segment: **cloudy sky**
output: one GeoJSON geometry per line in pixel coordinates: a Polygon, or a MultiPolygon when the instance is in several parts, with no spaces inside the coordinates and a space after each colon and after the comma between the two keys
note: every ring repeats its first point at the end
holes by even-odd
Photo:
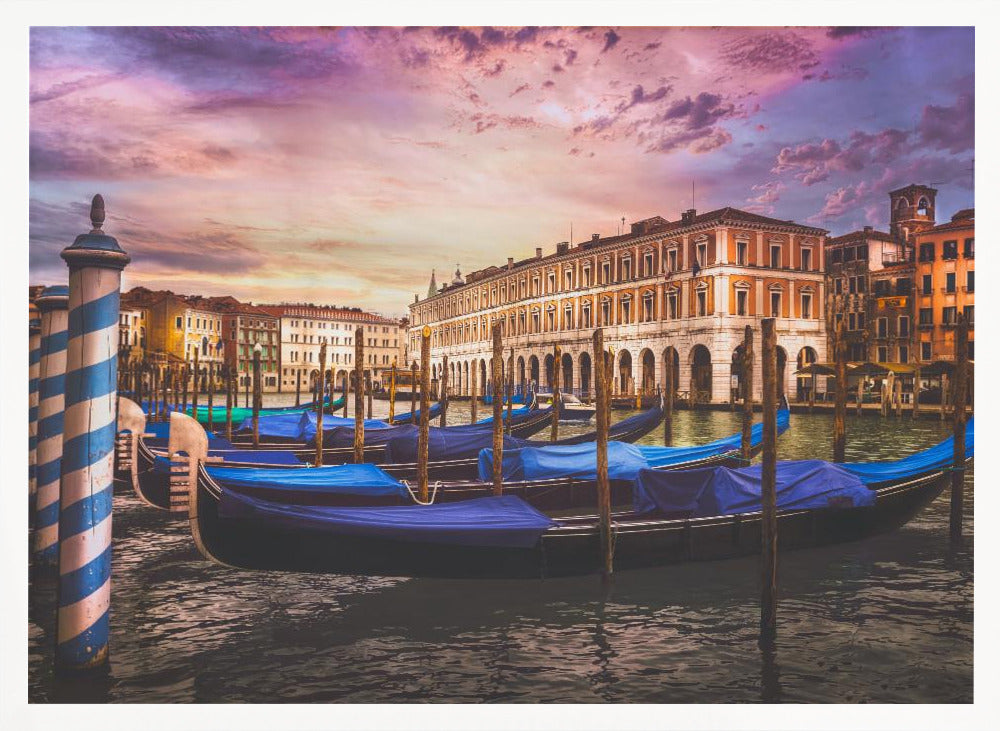
{"type": "Polygon", "coordinates": [[[440,283],[460,264],[464,273],[567,240],[615,234],[621,224],[659,214],[673,220],[693,202],[699,211],[728,205],[824,227],[836,235],[864,225],[887,226],[887,190],[915,181],[939,188],[938,220],[973,204],[974,36],[972,29],[741,28],[571,28],[268,29],[32,28],[30,47],[30,282],[65,282],[66,270],[57,253],[86,228],[90,196],[103,192],[109,213],[105,227],[133,257],[124,283],[263,302],[289,300],[350,305],[401,315],[436,267],[440,283]]]}

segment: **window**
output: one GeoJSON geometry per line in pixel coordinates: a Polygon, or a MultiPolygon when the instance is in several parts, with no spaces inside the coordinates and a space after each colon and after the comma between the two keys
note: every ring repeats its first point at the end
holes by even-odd
{"type": "Polygon", "coordinates": [[[589,303],[585,303],[582,307],[581,316],[581,326],[584,328],[588,328],[592,327],[590,306],[589,303]]]}
{"type": "Polygon", "coordinates": [[[697,316],[705,316],[707,313],[707,292],[704,290],[699,290],[696,294],[696,300],[697,316]]]}
{"type": "Polygon", "coordinates": [[[974,238],[966,238],[964,241],[963,252],[963,256],[968,259],[974,258],[974,238]]]}
{"type": "Polygon", "coordinates": [[[956,307],[953,306],[949,307],[944,307],[942,310],[942,324],[947,325],[952,325],[956,324],[957,318],[957,311],[956,307]]]}
{"type": "Polygon", "coordinates": [[[548,292],[551,293],[555,291],[555,276],[554,272],[549,272],[547,277],[548,287],[548,292]]]}
{"type": "Polygon", "coordinates": [[[850,262],[855,260],[856,254],[856,249],[853,247],[848,247],[844,249],[844,262],[850,262]]]}
{"type": "Polygon", "coordinates": [[[811,293],[802,293],[801,298],[801,318],[812,318],[812,297],[811,293]]]}
{"type": "Polygon", "coordinates": [[[736,264],[741,265],[747,265],[747,260],[748,242],[745,240],[736,240],[736,264]]]}
{"type": "Polygon", "coordinates": [[[699,242],[696,246],[696,256],[699,266],[704,267],[707,261],[707,242],[699,242]]]}
{"type": "Polygon", "coordinates": [[[654,318],[653,312],[654,304],[653,294],[651,292],[647,292],[643,297],[643,322],[651,322],[654,318]]]}
{"type": "Polygon", "coordinates": [[[573,329],[573,309],[571,305],[567,305],[564,309],[564,329],[573,329]]]}
{"type": "Polygon", "coordinates": [[[898,296],[905,296],[910,294],[911,290],[911,280],[907,278],[900,278],[895,280],[895,294],[898,296]]]}
{"type": "Polygon", "coordinates": [[[667,293],[667,310],[669,319],[678,319],[678,296],[676,291],[671,291],[667,293]]]}
{"type": "Polygon", "coordinates": [[[956,276],[954,272],[947,272],[946,276],[945,293],[955,293],[956,287],[956,276]]]}
{"type": "Polygon", "coordinates": [[[611,303],[609,299],[604,299],[601,304],[601,311],[602,325],[611,325],[611,303]]]}
{"type": "Polygon", "coordinates": [[[836,278],[834,281],[835,294],[839,295],[843,293],[843,278],[836,278]]]}
{"type": "Polygon", "coordinates": [[[736,314],[740,316],[746,316],[748,313],[748,290],[742,288],[736,290],[736,314]]]}
{"type": "Polygon", "coordinates": [[[880,297],[890,295],[890,280],[875,280],[874,285],[874,295],[880,297]]]}
{"type": "Polygon", "coordinates": [[[923,243],[919,245],[918,261],[922,262],[931,262],[935,260],[935,246],[933,242],[929,243],[923,243]]]}
{"type": "Polygon", "coordinates": [[[843,253],[841,249],[836,249],[831,252],[831,264],[838,264],[842,263],[843,259],[843,253]]]}
{"type": "Polygon", "coordinates": [[[547,312],[547,328],[549,332],[555,330],[555,310],[550,308],[547,312]]]}
{"type": "Polygon", "coordinates": [[[942,260],[952,260],[957,259],[957,240],[952,240],[943,242],[942,260]]]}
{"type": "Polygon", "coordinates": [[[850,277],[848,280],[849,289],[849,293],[853,294],[857,291],[856,287],[856,283],[857,277],[850,277]]]}
{"type": "Polygon", "coordinates": [[[626,298],[622,300],[621,308],[622,306],[622,322],[627,324],[631,322],[631,299],[626,298]]]}
{"type": "Polygon", "coordinates": [[[630,258],[624,258],[622,261],[622,280],[628,280],[632,279],[631,261],[630,258]]]}
{"type": "Polygon", "coordinates": [[[804,247],[801,251],[801,270],[806,271],[810,271],[812,268],[812,250],[804,247]]]}
{"type": "Polygon", "coordinates": [[[175,320],[175,328],[179,330],[183,328],[182,322],[182,318],[181,316],[177,316],[175,320]]]}
{"type": "Polygon", "coordinates": [[[857,328],[862,331],[865,327],[865,312],[857,312],[857,328]]]}
{"type": "Polygon", "coordinates": [[[591,280],[591,270],[589,264],[584,266],[582,271],[583,275],[583,282],[585,287],[590,287],[592,283],[591,280]]]}
{"type": "Polygon", "coordinates": [[[834,321],[835,328],[842,323],[844,318],[842,313],[836,313],[834,319],[835,323],[834,321]]]}
{"type": "Polygon", "coordinates": [[[650,276],[654,274],[654,256],[652,252],[646,252],[643,257],[643,272],[645,276],[650,276]]]}
{"type": "Polygon", "coordinates": [[[532,332],[540,332],[540,311],[536,310],[532,312],[532,332]]]}
{"type": "Polygon", "coordinates": [[[925,274],[922,278],[922,295],[932,295],[932,274],[925,274]]]}
{"type": "Polygon", "coordinates": [[[909,351],[908,346],[904,346],[900,345],[899,348],[899,363],[908,363],[909,359],[909,351]]]}
{"type": "Polygon", "coordinates": [[[888,336],[888,318],[884,317],[877,318],[877,337],[884,338],[888,336]]]}
{"type": "Polygon", "coordinates": [[[572,289],[572,285],[573,273],[571,269],[567,269],[564,274],[564,289],[568,290],[572,289]]]}
{"type": "Polygon", "coordinates": [[[772,291],[770,294],[770,317],[781,317],[781,293],[777,291],[772,291]]]}
{"type": "Polygon", "coordinates": [[[866,280],[864,276],[855,277],[857,281],[856,285],[856,289],[858,293],[866,293],[866,280]]]}
{"type": "Polygon", "coordinates": [[[920,342],[921,350],[921,360],[925,361],[929,361],[932,359],[931,344],[930,342],[920,342]]]}
{"type": "Polygon", "coordinates": [[[852,312],[848,316],[848,330],[856,330],[856,313],[852,312]]]}
{"type": "Polygon", "coordinates": [[[885,346],[879,346],[877,349],[877,356],[876,360],[879,362],[888,362],[888,348],[885,346]]]}
{"type": "Polygon", "coordinates": [[[770,266],[773,268],[781,268],[781,244],[772,244],[770,248],[770,266]]]}
{"type": "Polygon", "coordinates": [[[864,244],[857,247],[857,260],[862,261],[866,261],[868,258],[868,244],[864,244]]]}
{"type": "Polygon", "coordinates": [[[667,271],[672,272],[677,271],[677,253],[678,253],[676,248],[673,248],[667,251],[667,271]]]}
{"type": "Polygon", "coordinates": [[[963,314],[966,320],[971,327],[974,323],[974,305],[966,305],[963,309],[963,314]]]}
{"type": "Polygon", "coordinates": [[[601,268],[602,282],[604,284],[610,283],[611,279],[611,266],[610,262],[602,262],[601,268]]]}
{"type": "Polygon", "coordinates": [[[910,317],[905,315],[900,315],[898,319],[898,337],[910,337],[910,317]]]}
{"type": "Polygon", "coordinates": [[[974,275],[976,271],[972,270],[967,271],[967,275],[966,292],[971,293],[975,292],[974,279],[974,275]]]}
{"type": "Polygon", "coordinates": [[[190,316],[188,316],[187,319],[187,327],[190,328],[191,328],[192,320],[190,316]]]}

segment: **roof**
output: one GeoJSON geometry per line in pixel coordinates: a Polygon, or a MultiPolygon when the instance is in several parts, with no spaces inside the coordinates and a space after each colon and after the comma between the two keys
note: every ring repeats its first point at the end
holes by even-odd
{"type": "Polygon", "coordinates": [[[312,310],[314,314],[303,316],[327,319],[337,319],[369,323],[392,325],[399,325],[401,321],[374,313],[364,311],[359,308],[346,308],[327,305],[317,305],[310,303],[282,303],[280,304],[262,304],[258,308],[277,317],[295,316],[299,314],[294,310],[312,310]]]}
{"type": "Polygon", "coordinates": [[[861,240],[869,240],[873,239],[877,240],[895,242],[899,240],[889,233],[873,229],[862,229],[854,231],[835,237],[827,238],[826,243],[826,247],[831,247],[849,243],[861,240]]]}
{"type": "MultiPolygon", "coordinates": [[[[962,218],[957,218],[957,215],[950,221],[916,233],[917,238],[930,234],[947,232],[952,231],[973,230],[975,226],[974,220],[974,216],[962,218]]],[[[964,209],[968,211],[972,211],[975,209],[964,209]]]]}

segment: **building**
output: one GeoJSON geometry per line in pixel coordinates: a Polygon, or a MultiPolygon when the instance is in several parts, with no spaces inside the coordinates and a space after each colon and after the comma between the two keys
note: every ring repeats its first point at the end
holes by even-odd
{"type": "Polygon", "coordinates": [[[122,298],[119,313],[119,357],[123,360],[133,361],[143,359],[147,349],[147,310],[143,307],[136,305],[130,305],[122,298]]]}
{"type": "Polygon", "coordinates": [[[975,296],[974,209],[965,209],[956,213],[949,222],[923,229],[915,235],[916,257],[915,269],[918,342],[919,349],[917,356],[921,362],[948,361],[955,359],[954,333],[958,314],[963,313],[970,324],[969,337],[969,357],[974,359],[974,306],[975,296]]]}
{"type": "Polygon", "coordinates": [[[344,377],[354,370],[354,339],[356,328],[363,327],[365,335],[365,369],[374,386],[379,387],[385,382],[394,360],[399,358],[405,335],[405,329],[399,321],[355,308],[343,308],[300,303],[286,303],[259,307],[279,321],[280,338],[278,390],[285,392],[295,391],[298,385],[304,391],[310,389],[318,372],[320,347],[323,343],[327,344],[327,369],[332,371],[336,388],[341,386],[344,377]]]}
{"type": "Polygon", "coordinates": [[[220,313],[214,310],[211,301],[201,297],[190,297],[179,295],[167,290],[153,291],[143,287],[136,287],[122,295],[121,311],[133,313],[144,312],[145,318],[146,346],[144,356],[153,363],[168,364],[192,363],[196,352],[199,357],[199,364],[213,363],[218,365],[223,362],[222,350],[219,346],[222,336],[222,318],[220,313]]]}
{"type": "Polygon", "coordinates": [[[238,389],[252,388],[254,349],[257,344],[261,345],[260,361],[262,393],[279,392],[280,330],[279,319],[262,307],[240,302],[232,296],[211,298],[211,305],[222,317],[222,354],[226,365],[236,371],[236,384],[238,389]]]}
{"type": "MultiPolygon", "coordinates": [[[[451,393],[468,394],[470,370],[478,368],[481,393],[492,351],[490,325],[501,323],[506,358],[511,347],[515,356],[514,382],[521,388],[530,381],[545,389],[552,381],[554,343],[563,347],[561,384],[585,396],[592,389],[591,340],[594,327],[604,327],[606,343],[615,350],[615,393],[653,392],[665,382],[665,358],[673,357],[677,391],[701,401],[728,402],[737,383],[732,363],[748,323],[758,332],[761,317],[777,316],[779,372],[784,393],[796,392],[795,364],[826,359],[823,256],[826,231],[729,207],[701,214],[689,209],[675,222],[658,216],[633,223],[629,234],[592,238],[574,246],[565,241],[546,257],[538,247],[535,257],[473,272],[463,281],[458,272],[452,282],[410,305],[409,354],[419,353],[420,332],[425,324],[432,328],[432,375],[436,379],[447,354],[451,393]]],[[[755,392],[760,398],[760,368],[754,372],[755,392]]]]}

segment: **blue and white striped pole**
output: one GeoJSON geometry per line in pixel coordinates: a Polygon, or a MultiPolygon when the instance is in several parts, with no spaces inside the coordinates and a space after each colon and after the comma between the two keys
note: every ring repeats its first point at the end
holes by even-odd
{"type": "Polygon", "coordinates": [[[101,230],[105,218],[103,197],[95,195],[91,210],[92,231],[81,235],[61,255],[69,267],[69,336],[66,378],[66,406],[59,521],[59,582],[56,666],[61,671],[81,671],[104,666],[108,659],[111,563],[112,484],[116,417],[118,331],[121,272],[130,259],[114,239],[101,230]]]}
{"type": "Polygon", "coordinates": [[[37,450],[34,550],[35,567],[42,570],[55,570],[58,560],[58,543],[60,488],[60,467],[63,447],[64,398],[68,332],[68,286],[47,286],[35,302],[41,314],[41,329],[38,403],[37,450]]]}
{"type": "Polygon", "coordinates": [[[37,450],[38,392],[40,366],[41,321],[36,306],[32,303],[29,318],[29,519],[33,525],[35,497],[37,486],[36,478],[37,450]]]}

